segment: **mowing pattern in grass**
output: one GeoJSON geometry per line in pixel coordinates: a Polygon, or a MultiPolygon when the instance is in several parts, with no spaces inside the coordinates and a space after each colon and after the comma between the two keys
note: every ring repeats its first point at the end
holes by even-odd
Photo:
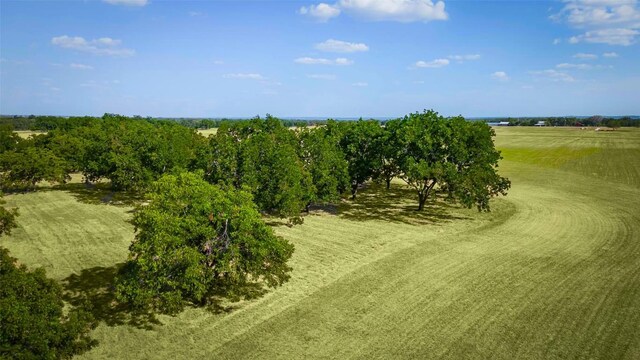
{"type": "Polygon", "coordinates": [[[296,244],[291,282],[259,299],[215,309],[189,309],[175,318],[160,316],[161,325],[153,325],[150,331],[113,321],[114,310],[103,287],[126,256],[127,243],[134,233],[125,221],[127,208],[80,203],[75,194],[56,191],[11,196],[7,199],[23,208],[15,234],[1,240],[20,260],[30,265],[44,265],[73,292],[96,294],[98,317],[106,322],[93,333],[101,344],[83,358],[436,358],[640,358],[640,170],[640,131],[619,131],[603,134],[567,129],[498,129],[497,146],[507,151],[500,170],[514,182],[508,197],[496,200],[489,215],[434,202],[424,215],[412,211],[417,204],[413,194],[395,183],[389,193],[373,185],[354,203],[346,202],[328,212],[319,211],[305,218],[305,225],[291,227],[279,226],[276,231],[296,244]],[[561,160],[550,166],[540,159],[552,158],[556,149],[561,160]],[[74,236],[75,225],[84,232],[84,237],[74,236]],[[39,202],[58,203],[55,207],[40,206],[39,202]]]}

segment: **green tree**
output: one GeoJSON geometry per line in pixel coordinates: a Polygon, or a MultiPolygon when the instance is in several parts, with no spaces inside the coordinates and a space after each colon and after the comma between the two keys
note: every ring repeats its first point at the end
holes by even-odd
{"type": "Polygon", "coordinates": [[[356,198],[357,191],[360,186],[372,178],[381,167],[382,157],[380,153],[380,144],[383,134],[383,130],[378,121],[372,120],[361,120],[354,122],[339,122],[331,121],[327,123],[329,133],[339,135],[341,138],[340,144],[348,164],[348,169],[350,180],[352,199],[356,198]]]}
{"type": "Polygon", "coordinates": [[[251,136],[241,144],[240,155],[240,186],[253,194],[254,200],[260,209],[283,218],[298,219],[300,213],[312,199],[314,191],[312,180],[310,175],[299,159],[294,136],[290,131],[283,127],[280,133],[261,132],[251,136]]]}
{"type": "Polygon", "coordinates": [[[390,187],[391,181],[396,177],[400,175],[400,169],[398,161],[400,157],[399,150],[402,148],[398,142],[398,132],[401,122],[399,119],[386,121],[383,133],[380,138],[379,144],[380,168],[375,176],[385,181],[387,191],[390,187]]]}
{"type": "Polygon", "coordinates": [[[23,265],[18,265],[15,258],[10,257],[7,249],[0,247],[0,357],[18,359],[50,359],[69,358],[88,349],[95,343],[87,334],[94,326],[92,316],[88,312],[78,309],[63,311],[62,288],[55,280],[48,279],[42,267],[31,272],[23,265]]]}
{"type": "Polygon", "coordinates": [[[224,191],[218,186],[207,183],[202,177],[202,173],[182,173],[178,175],[165,175],[151,186],[150,203],[139,208],[133,220],[137,230],[136,238],[130,247],[130,255],[117,280],[117,299],[138,308],[155,310],[166,313],[179,312],[187,303],[204,304],[214,295],[227,295],[241,294],[240,290],[248,286],[277,286],[288,280],[290,268],[286,263],[293,253],[293,246],[285,240],[275,235],[272,229],[265,225],[248,192],[232,189],[224,191]]]}
{"type": "Polygon", "coordinates": [[[8,209],[3,206],[6,202],[2,198],[3,194],[4,193],[0,192],[0,237],[4,234],[10,234],[12,228],[16,227],[15,217],[18,215],[17,209],[8,209]]]}
{"type": "Polygon", "coordinates": [[[224,122],[215,136],[210,137],[209,149],[196,161],[200,169],[204,170],[206,179],[210,182],[247,190],[253,195],[255,202],[261,211],[297,221],[301,220],[300,213],[313,199],[315,190],[311,175],[299,156],[300,145],[295,133],[285,127],[279,119],[267,115],[266,119],[257,118],[247,121],[224,122]]]}
{"type": "Polygon", "coordinates": [[[33,145],[31,140],[27,141],[23,141],[17,149],[0,154],[0,188],[7,190],[18,190],[33,189],[37,183],[44,180],[49,182],[64,183],[69,179],[69,170],[67,162],[59,158],[49,150],[45,148],[40,148],[33,145]]]}
{"type": "Polygon", "coordinates": [[[19,142],[21,141],[20,137],[13,131],[13,126],[9,124],[0,125],[0,154],[9,151],[14,150],[19,142]]]}
{"type": "Polygon", "coordinates": [[[220,128],[216,134],[209,137],[207,146],[200,149],[200,153],[197,157],[195,167],[204,170],[206,180],[213,184],[223,184],[236,187],[240,187],[240,176],[238,167],[240,146],[240,140],[230,133],[228,126],[223,127],[225,128],[220,128]]]}
{"type": "Polygon", "coordinates": [[[348,165],[344,157],[344,154],[339,146],[339,139],[329,135],[327,130],[323,127],[307,128],[299,131],[298,135],[300,143],[299,149],[300,153],[300,157],[304,166],[311,175],[315,191],[313,195],[312,201],[324,204],[334,202],[340,199],[340,195],[349,187],[349,180],[348,165]]]}
{"type": "Polygon", "coordinates": [[[411,114],[402,119],[398,133],[400,147],[399,167],[402,173],[402,177],[418,194],[419,210],[423,210],[425,202],[436,186],[448,193],[449,199],[460,202],[470,208],[474,203],[480,211],[489,209],[489,198],[501,194],[505,195],[510,185],[509,180],[498,175],[497,169],[500,153],[495,149],[492,138],[494,132],[487,124],[480,122],[467,122],[462,116],[447,119],[430,110],[422,113],[411,114]]]}

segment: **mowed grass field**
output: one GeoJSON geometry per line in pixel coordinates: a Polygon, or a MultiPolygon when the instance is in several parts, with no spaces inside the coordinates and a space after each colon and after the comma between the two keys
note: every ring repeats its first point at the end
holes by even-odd
{"type": "Polygon", "coordinates": [[[177,358],[245,359],[330,358],[394,359],[398,358],[559,359],[640,359],[640,131],[627,129],[604,133],[561,128],[497,128],[496,143],[505,157],[499,169],[513,181],[509,196],[494,200],[491,213],[483,214],[434,201],[423,214],[413,210],[417,205],[414,195],[397,181],[389,192],[372,185],[354,202],[346,201],[332,211],[312,213],[297,227],[276,226],[276,232],[296,245],[291,281],[258,299],[236,303],[220,309],[189,309],[175,317],[160,316],[157,323],[130,325],[112,305],[107,288],[118,265],[124,261],[135,230],[126,222],[131,216],[131,207],[100,202],[106,198],[73,188],[7,196],[8,204],[20,207],[19,228],[0,240],[23,264],[46,267],[48,274],[64,283],[70,302],[84,295],[92,297],[101,325],[92,333],[100,345],[79,358],[94,359],[177,358]]]}

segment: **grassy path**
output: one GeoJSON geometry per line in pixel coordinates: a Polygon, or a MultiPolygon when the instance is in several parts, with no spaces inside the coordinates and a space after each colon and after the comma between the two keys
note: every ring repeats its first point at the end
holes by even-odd
{"type": "MultiPolygon", "coordinates": [[[[640,131],[622,131],[603,134],[564,129],[508,129],[498,129],[497,145],[505,151],[501,171],[514,181],[509,196],[496,201],[490,214],[432,204],[428,213],[419,215],[410,210],[416,201],[397,186],[385,197],[372,197],[378,189],[372,188],[354,204],[344,204],[337,215],[319,214],[307,217],[303,226],[278,227],[276,231],[296,244],[291,282],[257,300],[235,304],[229,312],[215,313],[201,309],[190,309],[176,317],[160,317],[162,324],[147,330],[125,325],[101,325],[94,334],[101,344],[82,358],[219,358],[223,359],[272,358],[531,358],[535,359],[566,358],[640,359],[640,131]]],[[[50,274],[61,280],[74,273],[86,280],[78,282],[100,293],[106,269],[124,260],[133,229],[123,221],[129,217],[126,207],[81,204],[72,193],[54,191],[8,197],[8,201],[21,207],[20,227],[11,238],[1,240],[20,260],[30,265],[44,265],[50,274]]]]}

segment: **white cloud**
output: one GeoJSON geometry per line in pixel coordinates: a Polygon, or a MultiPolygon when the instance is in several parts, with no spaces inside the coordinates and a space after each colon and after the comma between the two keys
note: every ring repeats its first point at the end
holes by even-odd
{"type": "Polygon", "coordinates": [[[492,72],[491,77],[496,80],[505,82],[509,80],[510,79],[506,72],[502,71],[497,71],[493,73],[492,72]]]}
{"type": "Polygon", "coordinates": [[[348,13],[354,16],[373,21],[390,21],[407,22],[441,20],[448,20],[448,15],[445,10],[445,5],[443,1],[434,2],[430,0],[339,0],[333,4],[321,3],[317,5],[312,5],[308,7],[302,7],[299,11],[300,14],[313,16],[320,21],[326,21],[343,13],[348,13]]]}
{"type": "Polygon", "coordinates": [[[637,0],[567,0],[563,9],[558,13],[551,16],[552,20],[563,20],[576,27],[583,27],[603,26],[615,24],[622,24],[636,21],[640,21],[640,11],[637,0]]]}
{"type": "Polygon", "coordinates": [[[342,10],[352,13],[357,16],[376,21],[388,21],[409,22],[439,20],[448,20],[448,15],[445,10],[445,5],[443,1],[439,1],[434,4],[431,0],[387,0],[383,1],[375,0],[339,0],[339,5],[342,10]]]}
{"type": "Polygon", "coordinates": [[[311,79],[328,80],[335,80],[337,77],[335,75],[331,74],[310,74],[306,76],[311,79]]]}
{"type": "Polygon", "coordinates": [[[229,74],[224,74],[223,76],[224,78],[235,79],[241,79],[260,80],[266,80],[266,78],[260,74],[256,73],[231,73],[229,74]]]}
{"type": "Polygon", "coordinates": [[[553,45],[557,45],[561,43],[563,41],[559,38],[555,38],[553,41],[553,45]]]}
{"type": "Polygon", "coordinates": [[[531,71],[530,73],[541,78],[544,78],[556,82],[572,82],[576,80],[573,77],[566,73],[552,69],[536,71],[531,71]]]}
{"type": "Polygon", "coordinates": [[[635,43],[635,37],[640,34],[640,32],[636,30],[624,28],[610,28],[612,29],[607,29],[588,31],[583,34],[571,37],[569,41],[572,45],[581,42],[596,43],[600,43],[612,45],[617,45],[628,46],[635,43]]]}
{"type": "Polygon", "coordinates": [[[83,70],[90,70],[94,69],[92,66],[83,64],[75,63],[71,63],[70,66],[71,68],[83,70]]]}
{"type": "Polygon", "coordinates": [[[613,52],[606,52],[602,54],[603,57],[610,58],[615,58],[619,56],[617,53],[613,52]]]}
{"type": "Polygon", "coordinates": [[[341,12],[340,8],[336,5],[330,5],[325,3],[321,3],[317,5],[311,5],[307,7],[304,6],[299,9],[299,13],[303,15],[307,15],[313,17],[320,22],[327,22],[330,18],[337,17],[341,12]]]}
{"type": "Polygon", "coordinates": [[[316,44],[315,48],[321,51],[327,52],[346,53],[361,52],[365,52],[369,50],[369,48],[366,44],[362,43],[355,43],[338,40],[330,39],[323,42],[316,44]]]}
{"type": "Polygon", "coordinates": [[[449,65],[450,61],[447,59],[434,59],[436,60],[428,61],[417,61],[414,65],[419,68],[438,68],[443,67],[449,65]]]}
{"type": "Polygon", "coordinates": [[[368,85],[368,83],[366,82],[355,82],[357,83],[352,83],[352,86],[357,87],[367,87],[368,85]]]}
{"type": "Polygon", "coordinates": [[[466,55],[451,55],[447,57],[450,59],[456,61],[459,63],[462,63],[466,61],[473,61],[478,60],[482,57],[478,54],[470,54],[466,55]]]}
{"type": "Polygon", "coordinates": [[[82,37],[72,37],[65,35],[62,36],[54,37],[50,40],[52,44],[59,47],[84,52],[90,53],[95,55],[116,56],[126,57],[135,55],[134,49],[120,48],[121,41],[106,37],[91,40],[87,40],[82,37]]]}
{"type": "Polygon", "coordinates": [[[300,57],[294,60],[295,63],[303,64],[308,65],[339,65],[343,66],[347,65],[351,65],[354,63],[352,60],[345,58],[337,58],[334,60],[323,58],[300,57]]]}
{"type": "Polygon", "coordinates": [[[594,67],[592,65],[588,64],[578,63],[580,64],[570,63],[562,63],[556,65],[556,68],[563,69],[571,69],[586,70],[591,69],[594,67]]]}
{"type": "Polygon", "coordinates": [[[136,6],[144,6],[148,4],[148,0],[104,0],[102,1],[113,5],[136,6]]]}
{"type": "Polygon", "coordinates": [[[588,53],[578,53],[573,55],[573,58],[589,60],[597,59],[598,57],[597,55],[588,53]]]}
{"type": "Polygon", "coordinates": [[[345,58],[336,58],[335,60],[335,64],[338,65],[349,65],[353,64],[353,61],[349,59],[345,58]]]}
{"type": "Polygon", "coordinates": [[[225,64],[223,60],[214,60],[213,63],[215,65],[223,65],[225,64]]]}
{"type": "Polygon", "coordinates": [[[567,41],[572,44],[583,42],[627,46],[633,44],[640,33],[636,29],[640,28],[640,8],[638,0],[565,0],[565,5],[560,12],[549,17],[556,21],[563,21],[575,28],[587,30],[581,34],[570,37],[567,41]]]}

